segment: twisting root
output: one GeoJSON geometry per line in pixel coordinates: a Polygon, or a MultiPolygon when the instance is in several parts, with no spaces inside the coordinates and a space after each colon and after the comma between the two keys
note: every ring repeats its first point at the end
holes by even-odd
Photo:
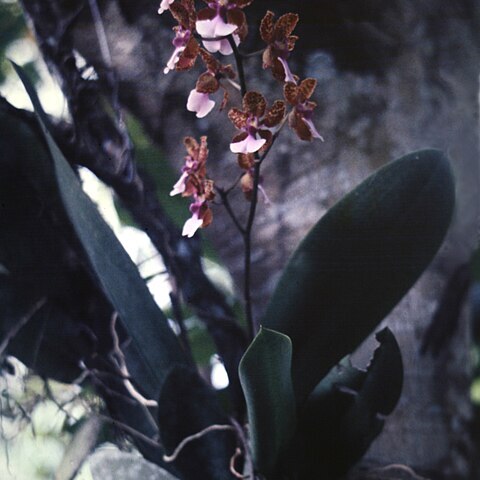
{"type": "Polygon", "coordinates": [[[183,439],[180,443],[175,449],[171,455],[164,455],[163,460],[168,463],[175,461],[178,456],[186,445],[191,442],[197,440],[201,438],[205,435],[213,431],[224,431],[226,430],[235,431],[235,428],[231,425],[220,425],[214,424],[207,427],[199,432],[189,436],[183,439]]]}

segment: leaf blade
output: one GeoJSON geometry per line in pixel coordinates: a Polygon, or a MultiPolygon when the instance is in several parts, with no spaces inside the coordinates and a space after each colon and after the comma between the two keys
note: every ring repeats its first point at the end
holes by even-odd
{"type": "Polygon", "coordinates": [[[274,474],[280,457],[288,445],[295,430],[296,423],[295,400],[290,374],[292,349],[290,340],[287,336],[269,329],[261,328],[254,340],[247,350],[240,363],[239,370],[241,384],[245,394],[252,441],[252,448],[255,466],[259,471],[268,476],[274,474]]]}

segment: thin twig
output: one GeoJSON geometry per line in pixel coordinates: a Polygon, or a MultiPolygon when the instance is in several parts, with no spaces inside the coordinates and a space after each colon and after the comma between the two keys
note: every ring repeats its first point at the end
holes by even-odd
{"type": "Polygon", "coordinates": [[[216,189],[222,201],[222,203],[237,229],[239,230],[242,235],[246,232],[244,228],[240,223],[230,203],[228,198],[228,194],[226,191],[219,187],[216,188],[216,189]]]}
{"type": "Polygon", "coordinates": [[[174,450],[172,454],[163,456],[163,460],[168,463],[175,461],[178,456],[186,445],[192,442],[201,438],[207,434],[213,431],[226,431],[224,430],[236,431],[232,425],[221,425],[215,424],[207,427],[199,432],[186,437],[180,443],[174,450]]]}
{"type": "Polygon", "coordinates": [[[125,387],[132,397],[139,403],[147,407],[158,407],[158,403],[157,401],[146,398],[137,391],[129,379],[130,375],[127,368],[125,357],[121,349],[115,326],[118,315],[115,311],[112,316],[110,325],[113,342],[113,352],[119,371],[123,378],[123,382],[125,387]]]}

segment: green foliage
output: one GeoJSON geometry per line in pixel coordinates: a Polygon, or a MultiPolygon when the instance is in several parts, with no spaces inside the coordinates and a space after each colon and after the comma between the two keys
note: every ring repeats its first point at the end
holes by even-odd
{"type": "Polygon", "coordinates": [[[315,386],[340,359],[352,351],[392,309],[411,287],[430,262],[441,244],[449,224],[454,204],[454,185],[448,161],[440,151],[424,150],[406,156],[386,166],[373,174],[329,211],[317,224],[302,242],[287,265],[265,315],[262,325],[286,334],[292,339],[293,349],[292,376],[298,405],[302,404],[315,386]]]}
{"type": "Polygon", "coordinates": [[[289,452],[283,460],[284,472],[305,480],[316,477],[319,471],[328,472],[329,478],[336,478],[347,471],[364,453],[383,427],[383,417],[392,411],[400,396],[403,374],[400,351],[392,333],[385,329],[377,335],[380,344],[367,371],[360,372],[344,361],[335,370],[330,370],[344,357],[356,348],[401,299],[428,265],[437,251],[448,228],[454,205],[454,184],[448,161],[439,150],[425,150],[408,155],[384,167],[368,178],[327,213],[303,240],[285,269],[262,322],[271,336],[285,334],[283,351],[259,335],[241,362],[242,383],[247,401],[256,469],[267,476],[279,469],[279,448],[291,434],[291,427],[294,417],[290,403],[290,372],[295,394],[299,426],[289,452]],[[294,457],[289,466],[284,463],[294,457]],[[291,370],[287,367],[291,357],[291,370]]]}
{"type": "Polygon", "coordinates": [[[385,416],[390,414],[399,400],[402,388],[403,370],[400,350],[394,336],[388,328],[377,333],[376,338],[380,343],[366,371],[359,370],[351,365],[350,360],[346,358],[330,371],[310,395],[302,411],[299,428],[302,448],[298,454],[301,459],[302,478],[313,478],[315,472],[322,471],[332,478],[336,478],[344,473],[361,458],[373,440],[382,430],[385,416]]]}
{"type": "Polygon", "coordinates": [[[22,81],[33,104],[40,125],[53,160],[52,173],[66,212],[90,262],[92,268],[107,297],[118,313],[121,321],[133,342],[126,350],[127,361],[133,376],[151,398],[158,398],[163,381],[172,365],[186,362],[179,345],[165,317],[153,300],[137,269],[111,230],[107,225],[92,202],[83,191],[78,179],[58,148],[47,128],[47,120],[34,89],[25,74],[18,66],[14,65],[16,71],[22,81]]]}
{"type": "MultiPolygon", "coordinates": [[[[366,372],[355,369],[345,357],[357,347],[401,299],[432,260],[447,231],[454,205],[454,185],[448,161],[438,150],[424,150],[406,156],[388,165],[372,175],[328,212],[303,240],[287,265],[262,322],[263,327],[241,360],[239,373],[246,400],[255,468],[269,479],[287,477],[310,479],[325,471],[329,478],[337,478],[359,459],[383,427],[384,417],[392,412],[400,396],[403,374],[400,352],[393,334],[386,328],[376,335],[380,343],[366,372]]],[[[52,159],[31,166],[57,193],[92,269],[132,340],[126,352],[131,374],[150,398],[159,398],[158,420],[163,444],[169,453],[186,437],[214,424],[228,423],[215,394],[200,378],[186,360],[163,314],[154,303],[135,267],[80,186],[77,178],[53,140],[47,128],[47,121],[32,87],[22,70],[15,67],[31,98],[52,159]]],[[[235,437],[231,431],[212,431],[186,446],[172,465],[183,480],[202,478],[221,480],[230,478],[229,461],[235,446],[235,437]]]]}
{"type": "Polygon", "coordinates": [[[291,376],[291,367],[292,347],[290,339],[285,335],[262,327],[256,337],[247,350],[241,361],[239,368],[241,384],[246,398],[251,437],[253,458],[257,468],[266,475],[274,475],[280,458],[285,451],[294,433],[296,424],[295,400],[291,376]]]}

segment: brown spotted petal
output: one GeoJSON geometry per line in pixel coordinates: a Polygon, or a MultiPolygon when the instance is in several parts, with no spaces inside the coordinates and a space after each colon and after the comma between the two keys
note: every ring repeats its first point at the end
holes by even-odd
{"type": "Polygon", "coordinates": [[[208,8],[203,8],[205,9],[201,9],[197,14],[197,20],[212,20],[216,15],[216,11],[212,9],[208,8]]]}
{"type": "Polygon", "coordinates": [[[275,79],[281,82],[285,82],[285,75],[286,75],[284,66],[282,64],[278,59],[278,56],[273,63],[272,68],[272,73],[275,79]]]}
{"type": "Polygon", "coordinates": [[[263,125],[270,128],[276,126],[284,119],[286,107],[284,102],[280,100],[276,100],[272,106],[267,112],[263,121],[263,125]]]}
{"type": "Polygon", "coordinates": [[[258,118],[262,117],[264,115],[266,107],[266,101],[262,94],[254,91],[250,91],[244,95],[242,103],[244,112],[253,115],[258,118]]]}
{"type": "Polygon", "coordinates": [[[236,74],[234,69],[233,69],[232,65],[229,64],[224,66],[222,64],[221,71],[222,75],[227,78],[233,79],[236,78],[236,74]]]}
{"type": "Polygon", "coordinates": [[[188,11],[185,6],[177,2],[173,2],[170,6],[170,11],[175,20],[185,29],[189,29],[191,25],[190,24],[190,16],[188,11]]]}
{"type": "Polygon", "coordinates": [[[201,228],[203,228],[207,227],[211,224],[213,219],[213,215],[212,211],[208,205],[204,204],[201,209],[200,214],[200,218],[202,218],[203,222],[201,226],[201,228]]]}
{"type": "Polygon", "coordinates": [[[229,118],[236,128],[241,130],[242,129],[246,126],[249,115],[247,113],[240,110],[236,108],[232,108],[228,113],[229,118]]]}
{"type": "Polygon", "coordinates": [[[297,14],[292,13],[288,13],[283,15],[279,18],[275,24],[273,34],[273,39],[279,41],[283,41],[287,39],[291,34],[295,28],[298,22],[299,18],[297,14]]]}
{"type": "Polygon", "coordinates": [[[248,133],[246,132],[242,132],[234,136],[231,143],[238,143],[246,139],[248,135],[248,133]]]}
{"type": "Polygon", "coordinates": [[[295,132],[300,139],[306,141],[310,141],[314,138],[308,127],[303,120],[303,117],[294,109],[289,115],[289,125],[295,132]]]}
{"type": "Polygon", "coordinates": [[[254,186],[254,180],[252,175],[249,171],[241,177],[240,184],[242,190],[245,195],[246,199],[250,201],[251,200],[254,186]]]}
{"type": "Polygon", "coordinates": [[[254,155],[253,153],[249,153],[245,154],[246,153],[239,153],[237,159],[238,165],[243,169],[247,170],[253,167],[255,162],[254,155]]]}
{"type": "Polygon", "coordinates": [[[273,66],[276,59],[272,46],[268,46],[264,51],[262,55],[263,68],[265,69],[270,68],[273,66]]]}
{"type": "Polygon", "coordinates": [[[286,41],[287,43],[287,47],[288,51],[292,51],[295,47],[296,42],[299,38],[298,36],[292,35],[288,37],[286,41]]]}
{"type": "Polygon", "coordinates": [[[232,24],[237,26],[238,28],[236,32],[239,36],[242,41],[245,40],[248,33],[248,28],[245,13],[239,8],[235,8],[227,11],[227,23],[232,24]]]}
{"type": "Polygon", "coordinates": [[[273,18],[274,20],[274,13],[271,11],[267,11],[261,22],[260,27],[260,34],[263,41],[268,44],[272,43],[273,39],[274,23],[273,18]]]}
{"type": "Polygon", "coordinates": [[[198,152],[198,160],[200,164],[205,164],[208,156],[207,140],[207,136],[201,136],[200,139],[200,144],[198,152]]]}
{"type": "Polygon", "coordinates": [[[225,89],[224,89],[222,101],[219,108],[219,111],[223,111],[226,107],[228,103],[229,99],[229,94],[227,90],[225,89]]]}
{"type": "Polygon", "coordinates": [[[310,98],[313,94],[317,84],[316,80],[312,78],[307,78],[301,82],[298,88],[300,95],[300,101],[304,102],[305,101],[310,98]]]}
{"type": "Polygon", "coordinates": [[[298,96],[299,92],[297,84],[296,86],[293,82],[287,82],[284,86],[284,96],[287,102],[291,105],[296,105],[298,102],[298,96]]]}
{"type": "Polygon", "coordinates": [[[215,195],[214,186],[214,181],[209,179],[205,179],[203,182],[204,196],[206,201],[210,201],[214,199],[215,195]]]}
{"type": "Polygon", "coordinates": [[[212,73],[216,74],[217,73],[221,70],[222,66],[220,62],[211,54],[203,48],[199,48],[199,53],[207,69],[208,70],[212,73]]]}
{"type": "Polygon", "coordinates": [[[215,76],[208,72],[207,72],[200,75],[196,83],[196,88],[197,92],[201,93],[205,93],[209,94],[214,93],[219,90],[219,81],[215,77],[215,76]]]}
{"type": "Polygon", "coordinates": [[[196,153],[194,153],[198,150],[199,146],[198,142],[192,137],[188,136],[184,138],[184,145],[187,151],[188,155],[194,157],[196,153]]]}
{"type": "Polygon", "coordinates": [[[195,38],[191,37],[188,42],[185,49],[183,50],[179,56],[179,60],[175,66],[176,71],[183,71],[191,69],[194,65],[196,61],[199,51],[199,45],[195,38]]]}

